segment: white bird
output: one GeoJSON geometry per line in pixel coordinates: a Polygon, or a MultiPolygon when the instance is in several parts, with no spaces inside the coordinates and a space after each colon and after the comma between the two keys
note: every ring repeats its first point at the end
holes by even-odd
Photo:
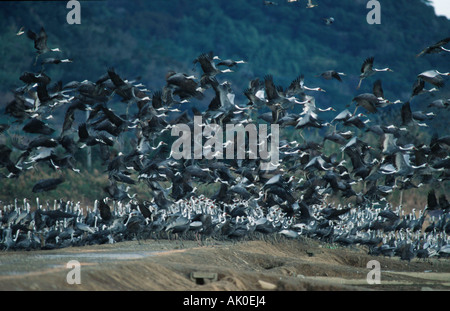
{"type": "Polygon", "coordinates": [[[19,36],[25,33],[23,25],[16,34],[18,36],[19,36]]]}
{"type": "Polygon", "coordinates": [[[318,4],[314,4],[313,5],[312,0],[308,0],[308,2],[306,8],[313,8],[317,6],[318,6],[318,4]]]}

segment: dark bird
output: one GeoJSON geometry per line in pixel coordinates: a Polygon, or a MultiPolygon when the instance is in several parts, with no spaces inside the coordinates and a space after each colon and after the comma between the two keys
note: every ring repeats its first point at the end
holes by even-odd
{"type": "Polygon", "coordinates": [[[10,128],[10,125],[8,124],[2,124],[4,123],[0,124],[0,134],[2,134],[10,128]]]}
{"type": "Polygon", "coordinates": [[[425,81],[419,78],[417,78],[412,87],[412,92],[410,97],[410,101],[414,96],[416,96],[425,92],[425,81]]]}
{"type": "Polygon", "coordinates": [[[341,215],[343,215],[349,212],[350,210],[350,208],[345,208],[339,209],[335,208],[328,206],[330,207],[326,207],[321,210],[320,211],[320,215],[322,215],[325,219],[330,220],[339,220],[341,215]]]}
{"type": "Polygon", "coordinates": [[[61,58],[47,57],[49,58],[44,58],[41,62],[42,69],[44,69],[44,65],[52,64],[57,65],[63,63],[72,63],[73,61],[72,59],[68,58],[61,58]]]}
{"type": "Polygon", "coordinates": [[[196,60],[197,60],[200,65],[203,72],[202,81],[203,81],[202,86],[209,83],[209,79],[212,78],[218,74],[223,73],[232,72],[232,70],[230,69],[223,69],[225,70],[218,69],[214,61],[215,59],[214,55],[213,54],[211,50],[210,52],[201,54],[196,60]]]}
{"type": "Polygon", "coordinates": [[[373,85],[373,89],[372,93],[379,99],[384,99],[384,92],[382,87],[382,83],[380,79],[379,79],[375,81],[373,85]]]}
{"type": "Polygon", "coordinates": [[[51,128],[42,121],[37,119],[33,118],[23,127],[23,130],[28,133],[39,134],[47,135],[51,135],[55,130],[51,128]]]}
{"type": "Polygon", "coordinates": [[[144,218],[152,219],[152,213],[148,207],[143,203],[139,203],[138,206],[139,211],[140,211],[144,218]]]}
{"type": "Polygon", "coordinates": [[[322,18],[323,22],[324,20],[325,25],[329,25],[333,24],[335,20],[334,17],[329,17],[327,18],[322,18]]]}
{"type": "Polygon", "coordinates": [[[323,140],[325,141],[326,140],[332,141],[341,145],[345,145],[346,144],[348,139],[346,136],[339,132],[333,131],[335,132],[330,133],[325,135],[323,140]]]}
{"type": "Polygon", "coordinates": [[[39,73],[23,72],[19,78],[22,81],[27,84],[32,84],[36,83],[44,85],[46,85],[50,84],[51,80],[51,78],[43,72],[39,73]]]}
{"type": "MultiPolygon", "coordinates": [[[[352,100],[356,102],[356,107],[362,107],[366,109],[369,113],[376,113],[377,109],[380,105],[382,101],[375,95],[371,93],[364,93],[352,98],[354,99],[352,100]]],[[[355,108],[355,110],[354,115],[356,111],[356,109],[355,108]]]]}
{"type": "Polygon", "coordinates": [[[227,60],[222,60],[216,64],[218,65],[216,66],[225,66],[231,68],[237,66],[239,64],[244,64],[247,62],[243,60],[237,60],[237,61],[229,59],[225,59],[227,60]]]}
{"type": "Polygon", "coordinates": [[[412,113],[409,102],[405,102],[402,106],[401,111],[402,125],[408,125],[412,123],[413,122],[412,113]]]}
{"type": "Polygon", "coordinates": [[[61,133],[61,136],[63,136],[63,134],[71,128],[75,119],[74,114],[75,116],[75,109],[69,107],[66,111],[64,118],[63,125],[61,133]]]}
{"type": "Polygon", "coordinates": [[[40,180],[33,186],[32,191],[34,193],[44,192],[56,189],[58,185],[64,182],[64,179],[62,178],[52,178],[48,179],[44,179],[40,180]]]}
{"type": "Polygon", "coordinates": [[[28,150],[40,147],[52,148],[57,147],[59,143],[58,142],[56,139],[47,137],[48,136],[40,136],[30,141],[27,148],[28,150]]]}
{"type": "Polygon", "coordinates": [[[431,102],[428,106],[428,107],[439,108],[439,109],[444,108],[448,108],[450,105],[450,100],[439,99],[431,102]]]}
{"type": "Polygon", "coordinates": [[[450,211],[450,204],[446,197],[444,193],[442,193],[439,197],[438,201],[439,203],[440,208],[445,211],[450,211]]]}
{"type": "Polygon", "coordinates": [[[121,201],[128,199],[132,198],[131,197],[128,193],[126,188],[122,187],[122,185],[118,186],[116,182],[112,181],[110,185],[106,186],[102,189],[108,194],[108,197],[114,200],[121,201]]]}
{"type": "Polygon", "coordinates": [[[418,57],[419,57],[425,54],[439,53],[443,51],[448,52],[450,52],[450,50],[444,48],[443,46],[449,43],[450,41],[450,37],[448,37],[441,40],[434,44],[427,47],[415,56],[418,57]]]}
{"type": "Polygon", "coordinates": [[[141,242],[140,242],[143,237],[144,230],[148,223],[148,220],[143,217],[137,210],[134,210],[129,213],[128,218],[125,224],[126,228],[128,234],[135,237],[139,244],[141,244],[141,242]]]}
{"type": "Polygon", "coordinates": [[[100,144],[101,145],[113,146],[114,142],[111,138],[107,137],[101,133],[98,133],[91,135],[88,130],[87,125],[86,123],[83,123],[79,125],[78,130],[79,142],[82,142],[86,144],[79,148],[83,148],[87,146],[92,146],[100,144]]]}
{"type": "Polygon", "coordinates": [[[129,82],[123,79],[115,72],[114,68],[108,68],[108,75],[113,83],[114,87],[114,92],[121,96],[123,101],[127,102],[134,101],[150,101],[150,99],[144,92],[140,90],[129,82]]]}
{"type": "Polygon", "coordinates": [[[43,65],[48,64],[55,64],[66,63],[70,63],[74,61],[72,59],[68,59],[52,58],[46,58],[41,61],[42,66],[43,65]]]}
{"type": "Polygon", "coordinates": [[[341,76],[346,76],[346,74],[341,72],[338,72],[334,70],[329,70],[320,74],[319,76],[327,80],[335,79],[339,81],[340,82],[342,82],[342,80],[341,76]]]}
{"type": "MultiPolygon", "coordinates": [[[[295,79],[294,79],[288,87],[286,91],[284,92],[286,96],[291,96],[300,95],[304,98],[302,99],[304,100],[308,98],[305,93],[305,91],[315,91],[326,92],[325,90],[320,87],[310,87],[305,85],[305,78],[303,74],[302,74],[295,79]]],[[[276,88],[279,89],[281,88],[276,88]]]]}
{"type": "Polygon", "coordinates": [[[98,209],[99,209],[101,219],[106,222],[107,222],[111,221],[113,217],[112,214],[111,209],[105,201],[107,199],[103,199],[99,201],[98,209]]]}
{"type": "Polygon", "coordinates": [[[36,62],[37,60],[38,56],[51,51],[56,52],[60,52],[62,51],[58,48],[49,48],[47,45],[47,41],[48,37],[45,31],[44,27],[41,27],[40,32],[37,34],[31,30],[27,30],[26,34],[28,38],[34,41],[34,46],[37,51],[38,55],[36,57],[36,62]]]}
{"type": "Polygon", "coordinates": [[[199,89],[199,84],[195,80],[195,76],[189,76],[183,73],[177,73],[173,71],[169,71],[166,76],[167,87],[172,90],[174,95],[178,95],[182,100],[186,100],[192,97],[201,99],[203,97],[203,93],[199,89]]]}

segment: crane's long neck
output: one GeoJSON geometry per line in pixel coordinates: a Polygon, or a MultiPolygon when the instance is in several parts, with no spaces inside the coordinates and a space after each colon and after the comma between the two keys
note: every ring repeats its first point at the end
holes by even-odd
{"type": "Polygon", "coordinates": [[[385,68],[379,69],[373,68],[373,71],[378,72],[382,72],[391,71],[391,69],[389,68],[385,68]]]}
{"type": "MultiPolygon", "coordinates": [[[[436,70],[436,74],[437,73],[440,75],[450,76],[450,72],[442,73],[436,70]]],[[[449,51],[450,53],[450,50],[449,51]]]]}

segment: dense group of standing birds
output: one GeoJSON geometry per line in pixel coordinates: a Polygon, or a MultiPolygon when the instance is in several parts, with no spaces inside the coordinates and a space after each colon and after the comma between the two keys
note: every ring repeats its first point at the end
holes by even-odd
{"type": "MultiPolygon", "coordinates": [[[[110,183],[102,189],[93,207],[82,207],[79,202],[62,200],[43,202],[20,198],[3,204],[0,214],[0,248],[4,250],[45,249],[119,242],[134,239],[162,238],[195,239],[202,244],[217,240],[262,238],[267,239],[308,237],[343,245],[368,245],[370,253],[409,259],[415,258],[444,257],[450,255],[450,206],[444,191],[432,190],[428,193],[428,205],[406,212],[401,203],[396,208],[388,199],[394,189],[407,192],[422,186],[442,184],[449,180],[450,159],[449,154],[450,136],[434,135],[428,143],[408,135],[412,128],[423,126],[449,105],[448,99],[439,98],[429,104],[430,112],[411,110],[410,99],[430,90],[424,88],[430,83],[438,95],[447,74],[434,69],[418,74],[409,100],[392,102],[384,97],[380,79],[373,83],[373,93],[361,93],[351,100],[356,103],[354,111],[316,107],[315,92],[326,92],[322,87],[308,87],[302,74],[286,88],[276,84],[271,75],[251,80],[244,91],[245,103],[234,102],[236,97],[228,77],[247,62],[220,58],[212,52],[200,54],[193,62],[195,75],[172,71],[167,73],[162,90],[150,91],[142,84],[122,78],[112,67],[96,81],[87,80],[53,84],[46,72],[49,66],[63,66],[73,60],[44,56],[61,50],[47,47],[47,35],[43,27],[39,33],[22,29],[17,35],[25,35],[32,40],[37,51],[36,62],[41,61],[41,71],[23,73],[19,78],[24,84],[14,91],[14,99],[6,105],[3,113],[14,122],[0,124],[0,156],[1,180],[13,179],[42,165],[55,169],[54,178],[39,180],[31,190],[37,194],[55,189],[66,181],[64,175],[67,170],[82,171],[74,154],[85,148],[98,148],[110,183]],[[246,159],[173,159],[167,137],[174,125],[182,123],[194,128],[193,115],[202,117],[202,125],[249,124],[260,122],[280,125],[281,135],[278,148],[279,162],[275,169],[263,169],[264,159],[250,157],[247,150],[246,159]],[[391,105],[401,106],[401,119],[392,124],[383,123],[371,124],[370,116],[391,105]],[[149,199],[142,199],[129,192],[130,186],[139,182],[148,185],[149,199]],[[307,129],[321,130],[324,139],[318,142],[305,139],[307,129]],[[133,142],[130,149],[114,153],[123,137],[133,142]],[[199,185],[215,188],[216,193],[209,198],[198,192],[199,185]],[[282,136],[288,131],[300,133],[301,139],[289,141],[282,136]],[[338,152],[327,154],[323,146],[327,142],[339,147],[338,152]],[[380,144],[368,143],[368,133],[373,133],[382,140],[380,144]],[[64,121],[57,123],[52,115],[63,110],[64,121]],[[326,123],[321,113],[336,114],[326,123]],[[209,104],[203,112],[198,103],[207,100],[209,104]],[[115,112],[111,107],[113,103],[122,107],[115,112]],[[329,202],[331,197],[342,203],[329,202]]],[[[374,57],[368,57],[362,64],[357,89],[375,73],[393,71],[389,68],[375,69],[374,57]]],[[[423,50],[418,56],[446,51],[447,38],[423,50]]],[[[318,75],[325,80],[341,81],[347,74],[329,69],[318,75]]]]}

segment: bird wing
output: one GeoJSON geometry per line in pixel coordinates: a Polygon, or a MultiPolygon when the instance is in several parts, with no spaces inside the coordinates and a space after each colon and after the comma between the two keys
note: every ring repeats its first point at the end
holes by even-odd
{"type": "Polygon", "coordinates": [[[302,74],[293,80],[287,89],[286,94],[290,95],[292,94],[294,95],[300,93],[302,90],[303,92],[304,80],[304,75],[302,74]]]}
{"type": "Polygon", "coordinates": [[[341,82],[342,82],[342,80],[338,72],[334,71],[332,71],[332,77],[336,79],[341,82]]]}
{"type": "Polygon", "coordinates": [[[375,81],[373,85],[373,94],[378,98],[384,98],[384,94],[381,81],[380,79],[379,79],[375,81]]]}
{"type": "Polygon", "coordinates": [[[37,90],[37,94],[39,99],[41,103],[45,103],[51,99],[48,92],[46,84],[42,83],[38,83],[37,90]]]}
{"type": "Polygon", "coordinates": [[[39,35],[37,39],[39,40],[35,41],[35,48],[39,50],[43,50],[46,48],[47,44],[47,35],[43,27],[42,26],[39,35]]]}
{"type": "Polygon", "coordinates": [[[204,74],[208,75],[212,74],[217,71],[217,69],[213,61],[213,58],[211,57],[212,53],[203,53],[205,54],[201,54],[198,58],[198,61],[204,73],[204,74]]]}
{"type": "Polygon", "coordinates": [[[70,129],[74,121],[74,115],[75,109],[74,109],[71,107],[69,107],[66,111],[64,118],[62,130],[62,133],[66,132],[65,131],[70,129]]]}
{"type": "Polygon", "coordinates": [[[378,103],[378,99],[373,94],[367,93],[366,93],[356,96],[353,100],[357,102],[357,105],[364,107],[369,113],[373,113],[377,112],[376,104],[378,103]]]}
{"type": "Polygon", "coordinates": [[[124,122],[124,120],[118,116],[110,109],[102,105],[101,108],[101,109],[107,118],[115,125],[120,127],[124,122]]]}
{"type": "Polygon", "coordinates": [[[32,191],[32,192],[36,193],[46,191],[55,189],[57,186],[58,185],[64,181],[62,178],[50,178],[48,179],[44,179],[39,181],[33,186],[32,191]]]}
{"type": "Polygon", "coordinates": [[[436,50],[440,48],[444,45],[450,42],[450,36],[439,41],[432,45],[427,47],[415,56],[418,57],[419,57],[427,53],[431,53],[436,50]]]}
{"type": "Polygon", "coordinates": [[[436,209],[434,208],[438,207],[438,202],[436,198],[435,191],[436,190],[432,189],[428,192],[427,199],[427,204],[429,209],[436,209]]]}
{"type": "Polygon", "coordinates": [[[272,75],[266,75],[264,78],[265,91],[266,93],[267,98],[269,101],[275,99],[279,97],[279,95],[275,85],[273,81],[273,79],[272,75]]]}
{"type": "Polygon", "coordinates": [[[347,119],[352,116],[351,112],[347,109],[344,110],[337,115],[331,122],[331,123],[335,121],[335,120],[339,120],[338,121],[347,119]]]}
{"type": "Polygon", "coordinates": [[[111,209],[110,208],[102,198],[99,203],[100,216],[103,220],[107,221],[111,219],[112,217],[111,209]]]}
{"type": "Polygon", "coordinates": [[[34,41],[37,39],[37,34],[31,30],[28,29],[26,33],[27,37],[34,41]]]}
{"type": "Polygon", "coordinates": [[[108,70],[108,74],[111,80],[116,87],[119,87],[126,86],[126,84],[121,77],[117,74],[113,68],[109,68],[108,70]]]}
{"type": "Polygon", "coordinates": [[[83,123],[79,125],[78,129],[78,133],[80,141],[84,141],[88,139],[90,136],[87,128],[87,124],[85,123],[83,123]]]}
{"type": "Polygon", "coordinates": [[[366,58],[362,65],[361,69],[361,73],[363,73],[367,71],[372,70],[373,65],[374,57],[370,57],[366,58]]]}
{"type": "Polygon", "coordinates": [[[159,91],[155,91],[152,97],[152,104],[153,108],[158,109],[163,107],[162,92],[163,91],[157,90],[159,91]]]}
{"type": "Polygon", "coordinates": [[[428,70],[430,71],[426,71],[418,75],[417,77],[429,83],[434,85],[439,88],[443,87],[445,83],[444,84],[444,79],[435,71],[437,70],[428,70]]]}
{"type": "Polygon", "coordinates": [[[422,90],[423,90],[425,85],[425,81],[419,78],[414,82],[413,86],[412,95],[413,96],[420,94],[422,90]]]}
{"type": "Polygon", "coordinates": [[[439,41],[432,46],[434,47],[440,47],[450,42],[450,37],[446,37],[448,38],[445,38],[439,41]]]}

